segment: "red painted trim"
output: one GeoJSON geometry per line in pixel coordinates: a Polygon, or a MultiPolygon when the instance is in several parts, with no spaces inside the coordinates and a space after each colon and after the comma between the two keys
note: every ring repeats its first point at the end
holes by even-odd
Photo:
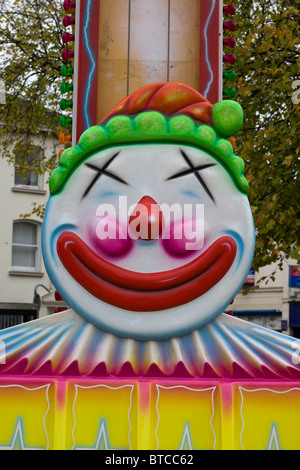
{"type": "Polygon", "coordinates": [[[206,30],[206,24],[212,9],[213,0],[200,0],[200,51],[199,70],[199,92],[213,104],[220,101],[219,91],[222,78],[220,75],[221,64],[220,63],[222,57],[220,49],[220,35],[222,35],[222,31],[220,31],[221,20],[220,15],[220,0],[216,0],[216,4],[211,17],[210,22],[206,30]],[[211,76],[211,70],[213,71],[213,79],[210,85],[207,93],[205,93],[212,77],[211,76]],[[208,58],[211,69],[210,69],[206,61],[206,55],[208,51],[208,58]],[[207,31],[207,37],[205,37],[205,30],[207,31]]]}
{"type": "Polygon", "coordinates": [[[60,235],[57,244],[57,252],[64,266],[76,281],[94,296],[117,307],[133,311],[156,311],[174,307],[189,302],[202,295],[220,281],[230,268],[236,256],[236,245],[232,237],[222,237],[214,242],[208,249],[192,262],[178,268],[158,273],[140,273],[126,270],[107,261],[100,257],[90,249],[82,239],[72,232],[66,232],[60,235]]]}
{"type": "MultiPolygon", "coordinates": [[[[88,51],[84,35],[84,28],[86,19],[87,7],[87,0],[81,0],[80,5],[80,9],[79,28],[75,40],[78,44],[78,63],[74,64],[78,85],[76,105],[77,118],[76,133],[76,144],[82,134],[87,128],[86,121],[84,115],[84,110],[85,96],[87,91],[90,71],[91,71],[92,63],[88,51]]],[[[95,62],[95,72],[92,78],[89,91],[88,110],[90,122],[90,126],[98,124],[98,69],[99,65],[98,61],[99,39],[99,34],[100,0],[91,2],[91,12],[88,29],[89,39],[89,46],[95,62]]]]}
{"type": "MultiPolygon", "coordinates": [[[[75,42],[78,48],[77,60],[74,65],[77,83],[77,95],[73,100],[76,105],[76,117],[73,121],[76,123],[75,136],[75,142],[77,145],[78,140],[87,127],[84,115],[84,105],[91,66],[91,60],[88,53],[84,36],[84,29],[88,2],[85,0],[80,0],[80,4],[79,27],[77,24],[75,42]]],[[[99,109],[98,96],[98,75],[99,65],[98,56],[100,37],[99,25],[100,11],[100,0],[93,0],[91,3],[91,12],[88,31],[89,37],[89,45],[92,52],[95,63],[95,72],[92,78],[89,94],[88,109],[90,125],[96,125],[98,122],[99,109]]],[[[220,49],[220,25],[222,24],[220,20],[220,0],[216,0],[216,4],[213,12],[207,32],[209,61],[214,77],[206,97],[213,104],[218,102],[220,98],[219,94],[220,86],[222,79],[220,75],[221,66],[220,61],[222,57],[220,49]]],[[[204,33],[207,20],[210,14],[213,0],[200,0],[200,50],[199,91],[203,96],[211,77],[210,71],[205,59],[206,53],[206,41],[204,37],[204,33]]]]}

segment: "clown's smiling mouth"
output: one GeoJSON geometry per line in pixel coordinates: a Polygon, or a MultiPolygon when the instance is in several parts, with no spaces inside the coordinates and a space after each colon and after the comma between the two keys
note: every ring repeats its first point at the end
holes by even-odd
{"type": "Polygon", "coordinates": [[[115,265],[98,256],[82,239],[72,232],[65,232],[60,235],[57,244],[57,252],[65,268],[78,283],[94,296],[107,303],[126,310],[135,311],[157,311],[175,307],[189,302],[204,294],[221,280],[230,268],[236,256],[236,243],[230,236],[224,236],[218,239],[201,255],[187,264],[178,268],[166,271],[154,273],[141,273],[130,271],[115,265]]]}

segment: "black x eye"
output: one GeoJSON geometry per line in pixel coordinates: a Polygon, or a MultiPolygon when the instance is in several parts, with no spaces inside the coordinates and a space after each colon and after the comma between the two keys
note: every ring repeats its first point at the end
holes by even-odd
{"type": "Polygon", "coordinates": [[[119,182],[127,185],[128,184],[124,180],[117,176],[107,171],[107,169],[112,162],[117,156],[120,153],[118,152],[105,164],[103,168],[99,168],[96,166],[92,164],[86,163],[85,165],[95,171],[96,171],[96,175],[84,193],[82,199],[86,197],[100,177],[103,175],[107,176],[119,182]]]}
{"type": "Polygon", "coordinates": [[[180,172],[168,178],[167,181],[175,179],[190,174],[194,174],[197,179],[206,192],[213,202],[215,202],[215,201],[214,197],[203,179],[199,173],[199,171],[203,170],[207,168],[217,165],[213,163],[209,164],[205,164],[197,166],[194,166],[186,154],[183,150],[180,150],[183,157],[189,167],[189,169],[180,172]]]}

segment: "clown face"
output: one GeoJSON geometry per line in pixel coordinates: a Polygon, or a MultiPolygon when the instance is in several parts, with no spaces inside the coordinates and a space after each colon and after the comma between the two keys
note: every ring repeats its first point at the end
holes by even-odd
{"type": "Polygon", "coordinates": [[[210,322],[224,310],[236,295],[249,271],[254,250],[254,227],[247,197],[238,190],[230,174],[220,161],[207,152],[193,146],[168,143],[150,143],[107,147],[94,152],[77,166],[61,191],[50,198],[46,212],[43,229],[43,249],[45,265],[54,285],[69,305],[84,318],[102,330],[118,335],[139,339],[164,339],[182,335],[210,322]]]}

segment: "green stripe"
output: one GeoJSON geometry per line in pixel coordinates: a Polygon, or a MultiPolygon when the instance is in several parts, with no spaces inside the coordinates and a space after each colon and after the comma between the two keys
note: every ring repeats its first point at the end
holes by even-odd
{"type": "Polygon", "coordinates": [[[234,153],[231,143],[226,139],[219,137],[214,129],[207,125],[197,125],[194,120],[184,115],[175,116],[169,118],[155,111],[141,113],[134,117],[124,116],[115,116],[104,124],[91,127],[83,133],[77,146],[65,150],[61,156],[58,168],[53,171],[49,183],[52,196],[62,191],[66,183],[76,168],[96,151],[109,147],[142,143],[171,143],[192,146],[207,151],[219,161],[231,176],[238,190],[245,194],[248,194],[249,186],[244,174],[244,161],[234,153]]]}

